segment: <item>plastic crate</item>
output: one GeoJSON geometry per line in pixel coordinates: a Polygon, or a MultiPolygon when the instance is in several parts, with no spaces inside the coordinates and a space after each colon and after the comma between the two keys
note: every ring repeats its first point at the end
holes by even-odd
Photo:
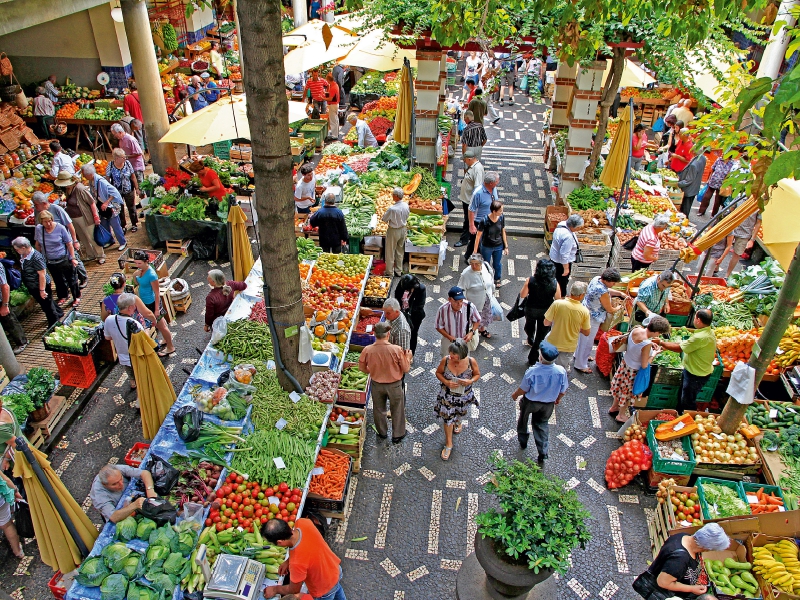
{"type": "Polygon", "coordinates": [[[687,325],[688,313],[680,315],[674,314],[668,314],[664,315],[668,322],[673,326],[682,327],[687,325]]]}
{"type": "MultiPolygon", "coordinates": [[[[727,480],[703,477],[699,477],[696,482],[697,490],[701,505],[701,509],[704,521],[713,518],[709,516],[708,506],[703,489],[703,485],[710,483],[730,488],[736,491],[741,500],[747,504],[746,497],[742,488],[740,482],[727,480]]],[[[748,506],[748,512],[744,514],[751,514],[748,506]]]]}
{"type": "Polygon", "coordinates": [[[221,159],[228,160],[230,159],[230,150],[232,146],[232,140],[223,140],[225,141],[215,142],[212,144],[213,148],[213,152],[216,157],[221,159]]]}
{"type": "Polygon", "coordinates": [[[345,505],[350,491],[350,485],[354,462],[353,458],[346,454],[333,448],[328,449],[333,452],[341,452],[341,454],[346,455],[350,458],[347,477],[341,499],[336,500],[327,498],[317,494],[309,492],[306,498],[306,507],[321,512],[324,516],[328,516],[334,518],[343,518],[345,505]]]}
{"type": "Polygon", "coordinates": [[[682,447],[689,457],[688,461],[660,457],[658,452],[657,441],[655,437],[655,429],[665,421],[652,420],[648,423],[647,436],[647,442],[653,454],[653,468],[656,472],[669,474],[682,475],[687,475],[691,474],[697,464],[693,450],[690,436],[685,436],[681,438],[682,447]]]}
{"type": "Polygon", "coordinates": [[[446,85],[455,85],[456,83],[456,77],[454,76],[447,76],[446,79],[446,85]]]}
{"type": "Polygon", "coordinates": [[[680,386],[682,377],[682,367],[675,368],[658,365],[651,363],[651,380],[654,384],[658,384],[664,386],[680,386]]]}
{"type": "Polygon", "coordinates": [[[766,493],[771,494],[777,494],[784,503],[785,506],[785,499],[779,486],[768,485],[759,483],[750,483],[742,481],[740,482],[740,486],[746,498],[748,492],[752,492],[754,493],[761,489],[766,493]]]}
{"type": "Polygon", "coordinates": [[[150,445],[146,443],[140,442],[136,442],[126,455],[124,459],[125,464],[138,469],[142,461],[132,458],[135,452],[142,449],[149,449],[150,445]]]}
{"type": "Polygon", "coordinates": [[[58,569],[48,583],[48,586],[53,596],[56,600],[64,600],[67,592],[67,588],[60,584],[64,574],[58,569]]]}
{"type": "Polygon", "coordinates": [[[646,409],[674,409],[677,405],[678,399],[680,392],[680,386],[665,386],[654,383],[647,398],[646,409]]]}
{"type": "MultiPolygon", "coordinates": [[[[371,391],[372,378],[368,376],[366,387],[364,391],[356,390],[350,390],[339,388],[337,392],[337,403],[347,406],[354,406],[358,408],[366,407],[367,399],[371,391]]],[[[357,366],[357,363],[344,362],[342,371],[352,366],[357,366]]]]}
{"type": "Polygon", "coordinates": [[[78,388],[88,388],[95,380],[97,376],[93,358],[90,356],[82,356],[74,354],[69,354],[57,352],[53,352],[53,357],[58,369],[61,384],[78,388]]]}

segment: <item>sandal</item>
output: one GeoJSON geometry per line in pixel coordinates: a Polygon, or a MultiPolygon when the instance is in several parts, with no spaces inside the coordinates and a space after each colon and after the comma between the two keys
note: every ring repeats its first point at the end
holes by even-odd
{"type": "Polygon", "coordinates": [[[105,264],[106,260],[105,258],[102,258],[98,259],[98,264],[105,264]]]}
{"type": "Polygon", "coordinates": [[[461,433],[463,424],[462,422],[458,422],[454,427],[453,433],[457,434],[461,433]]]}
{"type": "Polygon", "coordinates": [[[164,358],[176,353],[176,349],[171,350],[173,351],[168,351],[165,349],[157,351],[157,355],[160,357],[164,358]]]}
{"type": "Polygon", "coordinates": [[[442,449],[441,456],[442,460],[446,461],[449,460],[452,451],[452,447],[446,447],[446,446],[442,449]]]}
{"type": "Polygon", "coordinates": [[[79,298],[77,299],[75,299],[72,304],[73,307],[79,307],[81,303],[81,299],[79,298]]]}
{"type": "Polygon", "coordinates": [[[575,368],[575,371],[585,374],[591,374],[594,372],[590,369],[583,370],[581,369],[575,368]]]}
{"type": "Polygon", "coordinates": [[[487,331],[483,330],[484,331],[479,331],[480,336],[486,338],[486,339],[490,339],[493,337],[492,334],[487,331]]]}
{"type": "Polygon", "coordinates": [[[131,232],[137,232],[138,230],[138,226],[135,225],[131,227],[131,232]]]}

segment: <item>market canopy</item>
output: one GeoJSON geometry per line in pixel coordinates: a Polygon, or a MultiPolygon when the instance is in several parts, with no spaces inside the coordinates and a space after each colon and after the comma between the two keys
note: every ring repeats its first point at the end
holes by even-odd
{"type": "Polygon", "coordinates": [[[766,205],[762,218],[762,242],[784,270],[788,269],[800,239],[800,230],[797,226],[795,221],[800,215],[800,182],[793,179],[782,179],[772,191],[770,199],[766,205]]]}
{"type": "Polygon", "coordinates": [[[374,30],[360,37],[358,41],[345,57],[339,60],[339,64],[347,65],[353,67],[360,67],[382,72],[398,70],[403,67],[403,59],[408,58],[413,67],[417,64],[415,51],[402,49],[386,37],[383,30],[374,30]]]}
{"type": "Polygon", "coordinates": [[[291,31],[283,36],[283,44],[296,46],[284,56],[284,72],[289,75],[302,73],[328,62],[335,61],[346,56],[359,39],[348,30],[336,25],[331,26],[321,20],[312,20],[298,28],[291,31]]]}
{"type": "Polygon", "coordinates": [[[703,48],[687,55],[686,71],[687,75],[691,78],[695,86],[701,90],[705,96],[716,102],[720,96],[722,83],[706,65],[701,62],[701,55],[710,60],[715,69],[721,72],[723,75],[728,72],[731,66],[731,62],[727,60],[718,52],[709,48],[703,48]]]}
{"type": "MultiPolygon", "coordinates": [[[[624,69],[620,83],[620,87],[632,87],[643,88],[657,81],[652,77],[640,66],[628,59],[625,59],[625,64],[624,69]]],[[[611,73],[611,65],[612,61],[609,58],[603,78],[604,84],[611,73]]]]}

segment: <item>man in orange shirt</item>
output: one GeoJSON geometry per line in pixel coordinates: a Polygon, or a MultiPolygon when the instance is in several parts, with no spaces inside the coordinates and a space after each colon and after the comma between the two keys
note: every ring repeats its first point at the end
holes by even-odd
{"type": "Polygon", "coordinates": [[[695,156],[692,150],[693,144],[687,128],[682,128],[678,135],[678,142],[674,151],[670,155],[670,168],[677,173],[683,171],[689,163],[695,156]]]}
{"type": "Polygon", "coordinates": [[[264,591],[264,598],[270,599],[279,594],[283,597],[288,594],[299,594],[304,582],[313,600],[347,600],[340,582],[342,576],[341,561],[331,550],[313,523],[307,518],[298,519],[293,530],[285,521],[275,518],[262,525],[262,534],[271,543],[289,549],[289,558],[279,566],[280,576],[289,573],[290,583],[276,586],[267,586],[264,591]]]}

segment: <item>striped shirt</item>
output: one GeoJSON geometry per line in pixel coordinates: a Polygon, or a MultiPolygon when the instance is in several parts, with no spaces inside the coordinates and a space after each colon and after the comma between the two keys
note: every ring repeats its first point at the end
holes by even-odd
{"type": "Polygon", "coordinates": [[[401,312],[398,317],[393,321],[391,321],[391,329],[389,333],[389,343],[399,346],[404,350],[409,350],[410,346],[411,330],[404,316],[401,312]]]}
{"type": "Polygon", "coordinates": [[[435,323],[435,328],[444,330],[450,336],[463,339],[468,332],[467,327],[467,312],[469,306],[469,319],[470,323],[480,323],[480,314],[475,305],[464,299],[461,309],[457,312],[453,310],[449,301],[441,306],[437,312],[435,323]]]}
{"type": "Polygon", "coordinates": [[[483,126],[479,123],[473,121],[466,125],[462,133],[461,138],[462,143],[469,147],[481,147],[486,143],[488,139],[483,126]]]}
{"type": "Polygon", "coordinates": [[[318,78],[317,80],[309,79],[306,84],[306,90],[310,90],[311,92],[312,99],[316,101],[325,101],[327,96],[327,83],[325,79],[318,78]]]}
{"type": "Polygon", "coordinates": [[[660,241],[651,223],[641,230],[638,240],[631,255],[636,261],[647,263],[657,261],[660,248],[660,241]],[[650,260],[646,260],[644,254],[644,249],[647,247],[651,247],[654,251],[652,258],[650,260]]]}
{"type": "Polygon", "coordinates": [[[655,313],[660,313],[666,302],[669,296],[669,288],[661,291],[658,287],[658,281],[657,276],[652,276],[644,281],[640,286],[637,294],[636,301],[642,303],[651,311],[655,313]]]}

